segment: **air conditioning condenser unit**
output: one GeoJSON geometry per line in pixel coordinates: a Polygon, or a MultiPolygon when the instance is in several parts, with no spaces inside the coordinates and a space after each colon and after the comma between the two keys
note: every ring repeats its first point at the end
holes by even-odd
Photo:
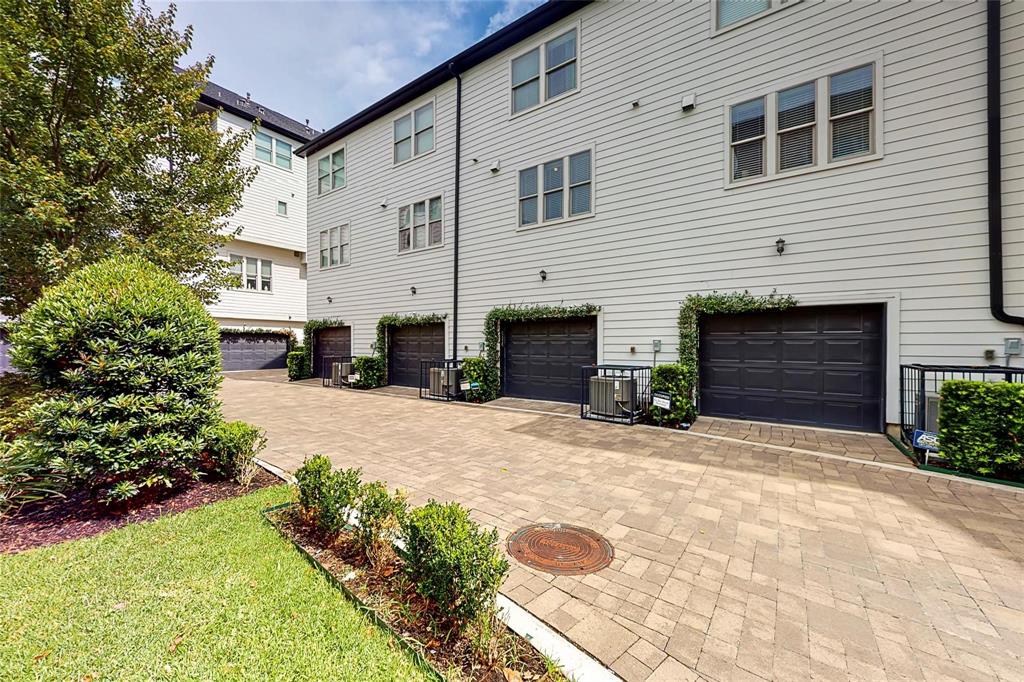
{"type": "Polygon", "coordinates": [[[458,392],[460,388],[462,373],[461,369],[433,367],[429,371],[429,390],[431,395],[436,396],[443,396],[452,395],[458,392]]]}
{"type": "Polygon", "coordinates": [[[635,383],[633,379],[602,376],[594,376],[589,379],[590,405],[590,411],[595,414],[612,417],[630,417],[636,409],[635,400],[635,383]]]}

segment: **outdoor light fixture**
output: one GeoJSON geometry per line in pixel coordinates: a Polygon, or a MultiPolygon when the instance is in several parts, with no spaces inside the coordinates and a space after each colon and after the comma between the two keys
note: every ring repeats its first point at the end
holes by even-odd
{"type": "Polygon", "coordinates": [[[327,296],[326,299],[329,304],[333,303],[333,299],[331,296],[327,296]]]}
{"type": "Polygon", "coordinates": [[[780,237],[776,242],[776,247],[777,253],[781,256],[784,252],[786,243],[785,239],[780,237]]]}
{"type": "Polygon", "coordinates": [[[411,286],[410,289],[411,295],[416,295],[417,291],[416,287],[415,286],[411,286]]]}
{"type": "Polygon", "coordinates": [[[546,281],[547,277],[547,274],[546,270],[540,270],[539,274],[541,281],[546,281]]]}

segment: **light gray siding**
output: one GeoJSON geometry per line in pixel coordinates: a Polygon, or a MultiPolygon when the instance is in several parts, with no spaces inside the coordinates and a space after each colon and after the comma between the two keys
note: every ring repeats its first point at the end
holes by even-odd
{"type": "MultiPolygon", "coordinates": [[[[599,360],[650,364],[652,339],[663,340],[659,362],[676,358],[678,304],[689,293],[738,290],[795,295],[802,303],[881,302],[887,303],[887,418],[897,420],[896,364],[915,361],[984,364],[983,352],[1022,330],[993,320],[988,309],[986,194],[985,3],[822,3],[805,0],[743,26],[711,36],[709,3],[598,2],[464,74],[459,356],[476,355],[486,311],[504,303],[600,304],[599,360]],[[774,84],[824,76],[843,63],[882,59],[881,107],[883,154],[876,160],[738,187],[725,186],[726,103],[770,92],[774,84]],[[517,230],[516,169],[592,146],[595,151],[595,215],[587,218],[525,230],[517,230]],[[509,116],[509,59],[531,45],[575,26],[580,26],[580,92],[516,117],[509,116]],[[697,109],[684,114],[679,101],[684,93],[696,93],[697,109]],[[785,255],[775,253],[778,237],[786,239],[785,255]]],[[[438,153],[403,167],[390,167],[390,116],[355,133],[349,139],[350,192],[327,200],[310,197],[310,250],[319,228],[350,219],[354,252],[350,268],[320,274],[310,261],[309,315],[338,315],[354,323],[354,352],[368,352],[376,318],[383,312],[451,312],[451,234],[440,252],[397,257],[397,219],[377,205],[377,197],[452,190],[453,82],[438,89],[438,153]]],[[[1024,4],[1003,4],[1004,241],[1007,308],[1024,309],[1024,4]]]]}

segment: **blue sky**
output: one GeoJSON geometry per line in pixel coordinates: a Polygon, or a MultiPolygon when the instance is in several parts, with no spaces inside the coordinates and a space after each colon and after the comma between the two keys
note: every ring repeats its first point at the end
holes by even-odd
{"type": "MultiPolygon", "coordinates": [[[[212,80],[239,93],[250,92],[253,100],[303,122],[307,118],[315,129],[329,128],[540,4],[541,0],[344,1],[320,2],[275,1],[263,2],[187,0],[178,3],[177,23],[180,30],[190,23],[195,28],[189,64],[211,54],[216,57],[212,80]]],[[[155,12],[166,8],[167,2],[154,2],[155,12]]]]}

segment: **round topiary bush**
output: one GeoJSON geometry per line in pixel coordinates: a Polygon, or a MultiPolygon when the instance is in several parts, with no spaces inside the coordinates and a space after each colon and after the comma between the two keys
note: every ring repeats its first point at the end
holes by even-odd
{"type": "Polygon", "coordinates": [[[221,419],[217,394],[221,379],[218,326],[196,297],[167,273],[139,257],[114,257],[76,271],[56,286],[47,289],[16,326],[11,338],[14,364],[55,396],[30,408],[31,430],[25,436],[74,483],[86,483],[112,498],[127,499],[149,485],[171,485],[183,476],[197,476],[199,457],[214,425],[221,419]]]}

